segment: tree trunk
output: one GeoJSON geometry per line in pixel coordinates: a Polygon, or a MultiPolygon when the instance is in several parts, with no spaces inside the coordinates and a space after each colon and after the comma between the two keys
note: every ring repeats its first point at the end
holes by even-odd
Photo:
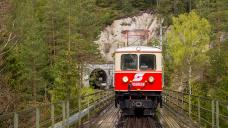
{"type": "Polygon", "coordinates": [[[55,42],[55,30],[54,32],[55,29],[53,15],[52,17],[52,27],[53,31],[52,29],[52,34],[53,48],[53,58],[51,58],[51,64],[52,66],[55,60],[56,51],[55,42]]]}
{"type": "Polygon", "coordinates": [[[192,66],[190,62],[188,72],[188,82],[189,90],[189,94],[192,94],[191,79],[192,77],[192,66]]]}
{"type": "Polygon", "coordinates": [[[79,79],[80,81],[80,88],[84,87],[83,86],[82,79],[83,81],[83,64],[80,64],[80,71],[79,69],[80,73],[79,79]]]}
{"type": "Polygon", "coordinates": [[[36,105],[37,98],[36,94],[37,90],[35,83],[35,61],[33,57],[32,73],[32,82],[33,92],[34,102],[36,105]]]}
{"type": "Polygon", "coordinates": [[[191,101],[192,89],[191,85],[192,71],[192,67],[191,62],[189,59],[189,64],[188,75],[188,79],[189,93],[189,99],[188,97],[189,101],[189,116],[191,119],[191,114],[192,108],[191,101]]]}

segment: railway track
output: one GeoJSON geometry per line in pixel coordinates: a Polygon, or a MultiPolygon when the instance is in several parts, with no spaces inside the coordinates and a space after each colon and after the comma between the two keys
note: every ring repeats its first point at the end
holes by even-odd
{"type": "Polygon", "coordinates": [[[114,107],[114,105],[110,105],[98,115],[82,126],[79,128],[162,128],[158,118],[157,117],[157,116],[152,117],[150,116],[124,116],[122,115],[120,110],[114,107]]]}
{"type": "Polygon", "coordinates": [[[155,116],[156,117],[146,116],[147,117],[143,116],[121,116],[123,117],[119,118],[118,122],[116,124],[116,128],[162,128],[162,127],[157,117],[155,116]]]}
{"type": "Polygon", "coordinates": [[[197,126],[191,126],[193,122],[189,121],[185,118],[178,114],[178,112],[172,114],[171,110],[166,109],[168,108],[159,109],[156,115],[157,116],[124,116],[121,113],[120,109],[117,108],[116,109],[112,103],[111,105],[107,106],[107,108],[103,110],[97,115],[92,118],[81,126],[79,127],[82,128],[197,128],[197,126]]]}

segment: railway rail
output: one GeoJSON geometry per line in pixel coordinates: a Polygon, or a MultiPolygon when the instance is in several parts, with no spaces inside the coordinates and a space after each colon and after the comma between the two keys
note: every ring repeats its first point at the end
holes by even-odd
{"type": "Polygon", "coordinates": [[[89,119],[91,120],[85,123],[85,124],[80,127],[83,128],[142,128],[140,127],[147,128],[162,128],[162,125],[161,125],[157,116],[151,117],[153,116],[146,116],[148,117],[140,116],[125,116],[121,113],[120,109],[115,108],[113,104],[112,104],[109,106],[98,115],[96,115],[96,117],[89,119]]]}
{"type": "Polygon", "coordinates": [[[130,116],[126,117],[122,116],[124,117],[120,118],[120,120],[117,125],[116,128],[162,128],[162,126],[159,121],[157,117],[155,116],[156,117],[149,116],[145,117],[135,116],[130,116]]]}

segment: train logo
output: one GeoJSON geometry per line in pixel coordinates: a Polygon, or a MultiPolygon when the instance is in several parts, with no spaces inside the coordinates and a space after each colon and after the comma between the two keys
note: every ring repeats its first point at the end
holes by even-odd
{"type": "Polygon", "coordinates": [[[144,75],[144,73],[139,73],[135,74],[133,81],[136,82],[138,82],[142,80],[144,75]]]}

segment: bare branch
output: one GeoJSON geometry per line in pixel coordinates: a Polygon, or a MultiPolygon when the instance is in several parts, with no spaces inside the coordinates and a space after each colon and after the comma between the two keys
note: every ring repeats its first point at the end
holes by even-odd
{"type": "Polygon", "coordinates": [[[7,53],[11,50],[16,46],[18,41],[16,41],[14,45],[7,50],[7,51],[0,53],[0,57],[1,56],[7,53]]]}

